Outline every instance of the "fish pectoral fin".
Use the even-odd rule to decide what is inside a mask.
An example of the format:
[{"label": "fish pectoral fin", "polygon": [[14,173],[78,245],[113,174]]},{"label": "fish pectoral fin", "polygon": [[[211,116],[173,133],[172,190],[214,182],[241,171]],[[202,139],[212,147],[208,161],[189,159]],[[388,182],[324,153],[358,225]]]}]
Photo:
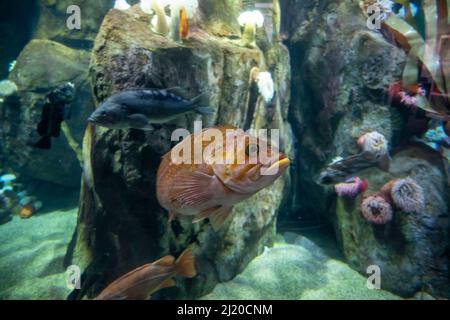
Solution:
[{"label": "fish pectoral fin", "polygon": [[208,217],[210,221],[215,232],[216,231],[217,232],[221,227],[232,212],[232,207],[223,206],[219,206],[209,209],[203,211],[203,212],[199,213],[193,222],[197,222],[202,220]]},{"label": "fish pectoral fin", "polygon": [[140,129],[145,129],[149,130],[153,129],[153,128],[149,122],[149,120],[145,115],[141,114],[132,114],[127,117],[129,123],[133,128]]},{"label": "fish pectoral fin", "polygon": [[226,207],[224,206],[219,209],[209,218],[212,225],[213,229],[217,232],[225,222],[232,212],[232,207]]},{"label": "fish pectoral fin", "polygon": [[171,191],[172,193],[171,197],[173,202],[175,202],[182,207],[190,207],[204,203],[212,199],[217,191],[215,184],[217,177],[200,172],[193,172],[177,178],[177,182]]},{"label": "fish pectoral fin", "polygon": [[153,265],[166,266],[173,266],[175,262],[175,258],[172,256],[168,255],[154,262]]},{"label": "fish pectoral fin", "polygon": [[174,279],[170,278],[165,280],[164,281],[160,286],[159,289],[167,288],[172,287],[176,285],[176,281]]}]

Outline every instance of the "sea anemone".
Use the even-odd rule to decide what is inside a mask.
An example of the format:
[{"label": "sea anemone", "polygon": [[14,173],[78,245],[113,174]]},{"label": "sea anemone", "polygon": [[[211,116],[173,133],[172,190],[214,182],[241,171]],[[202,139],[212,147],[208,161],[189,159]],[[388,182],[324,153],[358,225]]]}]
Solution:
[{"label": "sea anemone", "polygon": [[273,33],[272,37],[273,41],[281,41],[281,8],[279,2],[279,0],[273,0],[273,11],[272,15],[273,25]]},{"label": "sea anemone", "polygon": [[4,80],[0,81],[0,98],[6,97],[12,95],[18,91],[18,89],[17,85],[13,82],[9,80]]},{"label": "sea anemone", "polygon": [[182,8],[179,3],[176,2],[171,5],[170,30],[170,37],[172,41],[176,42],[180,42],[181,40],[181,10]]},{"label": "sea anemone", "polygon": [[[194,17],[199,5],[198,4],[198,0],[141,0],[140,6],[143,11],[149,14],[154,13],[151,23],[154,30],[158,33],[165,36],[170,35],[171,39],[176,42],[179,42],[181,38],[186,40],[189,30],[188,20]],[[170,16],[166,16],[165,9],[166,7],[170,7]]]},{"label": "sea anemone", "polygon": [[181,37],[184,41],[185,40],[188,38],[189,32],[189,21],[186,8],[184,6],[181,8],[180,19],[180,31]]},{"label": "sea anemone", "polygon": [[141,0],[140,3],[140,7],[142,11],[148,14],[151,14],[153,9],[153,3],[151,3],[155,0]]},{"label": "sea anemone", "polygon": [[[445,127],[442,123],[440,125],[434,128],[431,128],[425,133],[423,142],[439,151],[441,145],[448,147],[450,146],[450,137],[449,137]],[[437,146],[437,148],[434,147]]]},{"label": "sea anemone", "polygon": [[156,0],[141,0],[140,5],[142,11],[148,14],[155,13],[152,19],[151,23],[155,31],[156,32],[166,37],[169,33],[171,31],[169,30],[170,18],[166,16],[164,9],[160,2]]},{"label": "sea anemone", "polygon": [[186,10],[187,17],[190,19],[194,18],[195,14],[197,11],[199,4],[198,5],[198,0],[158,0],[158,3],[163,7],[170,6],[171,11],[175,6],[181,7],[179,8],[184,7]]},{"label": "sea anemone", "polygon": [[361,148],[363,152],[368,152],[374,155],[379,156],[388,155],[388,144],[385,136],[380,133],[376,131],[366,133],[359,138],[357,143]]},{"label": "sea anemone", "polygon": [[6,174],[1,176],[0,177],[0,182],[7,184],[12,182],[13,181],[17,179],[17,177],[13,174]]},{"label": "sea anemone", "polygon": [[386,20],[393,11],[393,7],[395,3],[391,0],[364,0],[360,2],[360,6],[361,8],[364,12],[364,14],[369,15],[369,9],[372,7],[378,7],[380,10],[380,18],[379,16],[380,21],[382,21]]},{"label": "sea anemone", "polygon": [[114,6],[115,9],[122,10],[127,10],[131,7],[127,2],[126,0],[116,0]]},{"label": "sea anemone", "polygon": [[378,5],[381,11],[381,17],[382,21],[388,18],[388,17],[393,11],[394,1],[390,0],[378,0],[376,4],[377,5]]},{"label": "sea anemone", "polygon": [[270,72],[261,72],[258,74],[257,81],[258,87],[260,95],[262,96],[266,103],[268,103],[273,99],[274,95],[274,83]]},{"label": "sea anemone", "polygon": [[383,192],[387,193],[389,192],[393,202],[396,207],[403,211],[407,213],[418,213],[424,210],[425,204],[425,198],[423,188],[412,178],[408,177],[408,178],[391,181],[382,188]]},{"label": "sea anemone", "polygon": [[393,217],[393,210],[391,204],[387,201],[385,197],[380,194],[376,194],[366,197],[362,202],[360,207],[362,216],[368,221],[374,224],[379,225],[385,224],[391,221]]},{"label": "sea anemone", "polygon": [[367,190],[368,186],[368,184],[367,180],[362,180],[358,177],[355,177],[355,178],[348,180],[344,183],[342,183],[335,185],[335,191],[339,197],[355,197],[361,193],[363,193]]},{"label": "sea anemone", "polygon": [[0,176],[0,183],[4,185],[3,186],[0,190],[0,195],[5,193],[6,192],[11,191],[9,192],[13,191],[14,187],[13,185],[13,181],[15,181],[17,177],[13,174],[7,174]]},{"label": "sea anemone", "polygon": [[240,25],[244,27],[244,31],[242,36],[241,43],[242,45],[247,47],[254,48],[256,45],[255,41],[256,37],[256,27],[262,27],[264,23],[264,17],[260,11],[255,10],[253,11],[248,11],[244,12],[239,16],[238,21]]},{"label": "sea anemone", "polygon": [[14,69],[17,63],[17,62],[18,61],[14,60],[10,62],[8,66],[8,71],[11,73]]},{"label": "sea anemone", "polygon": [[389,95],[390,99],[394,104],[403,106],[414,110],[414,109],[418,108],[419,102],[420,104],[420,99],[424,98],[427,94],[425,89],[419,84],[409,86],[406,88],[403,87],[402,82],[396,82],[389,87]]}]

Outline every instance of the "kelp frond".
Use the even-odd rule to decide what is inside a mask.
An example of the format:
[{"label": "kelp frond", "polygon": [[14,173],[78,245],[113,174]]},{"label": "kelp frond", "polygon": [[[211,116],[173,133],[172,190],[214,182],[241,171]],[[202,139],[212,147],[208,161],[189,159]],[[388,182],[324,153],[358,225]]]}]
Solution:
[{"label": "kelp frond", "polygon": [[[431,91],[428,99],[424,97],[419,99],[418,106],[428,112],[434,115],[438,114],[448,118],[450,112],[449,107],[450,68],[448,58],[445,53],[449,50],[450,42],[450,23],[449,19],[450,5],[450,0],[424,0],[420,1],[398,0],[394,2],[403,6],[405,11],[405,16],[402,18],[395,14],[390,14],[382,23],[383,31],[388,33],[395,41],[395,43],[407,52],[408,56],[402,78],[404,87],[417,84],[420,77],[425,78],[429,78],[431,83]],[[412,3],[417,4],[424,21],[424,30],[419,30],[420,23],[416,21],[411,9]],[[370,5],[376,1],[368,0],[363,2]]]}]

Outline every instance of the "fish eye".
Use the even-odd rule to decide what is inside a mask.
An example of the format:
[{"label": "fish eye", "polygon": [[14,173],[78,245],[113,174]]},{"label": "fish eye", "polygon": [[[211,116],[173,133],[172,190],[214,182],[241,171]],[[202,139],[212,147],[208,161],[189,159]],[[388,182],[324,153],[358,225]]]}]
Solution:
[{"label": "fish eye", "polygon": [[258,144],[254,143],[253,143],[246,145],[246,152],[247,156],[256,155],[257,155],[259,151],[259,147]]}]

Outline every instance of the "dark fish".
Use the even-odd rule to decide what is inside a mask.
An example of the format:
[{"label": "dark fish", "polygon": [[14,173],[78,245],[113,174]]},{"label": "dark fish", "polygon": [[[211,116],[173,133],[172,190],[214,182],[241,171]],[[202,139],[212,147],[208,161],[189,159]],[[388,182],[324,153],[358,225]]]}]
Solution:
[{"label": "dark fish", "polygon": [[144,89],[128,90],[115,94],[109,98],[89,117],[88,121],[98,125],[113,129],[128,129],[132,128],[137,129],[148,130],[152,129],[151,123],[165,123],[171,121],[184,114],[191,112],[196,112],[202,115],[208,115],[213,114],[213,110],[208,107],[204,107],[200,106],[203,95],[198,96],[191,100],[187,100],[180,95],[181,89],[176,88],[162,90],[158,89]]},{"label": "dark fish", "polygon": [[51,149],[51,139],[52,137],[56,138],[60,136],[61,128],[61,123],[65,120],[70,118],[70,104],[74,98],[75,88],[73,84],[69,82],[61,87],[54,90],[48,95],[42,111],[41,120],[38,125],[37,130],[38,133],[42,138],[33,146],[40,149]]},{"label": "dark fish", "polygon": [[328,166],[325,170],[321,172],[319,180],[321,184],[329,184],[346,181],[349,177],[360,171],[367,169],[371,167],[380,167],[383,171],[388,171],[389,169],[390,158],[388,154],[383,155],[378,157],[370,152],[363,152],[357,155],[353,155],[339,161],[333,163]]}]

